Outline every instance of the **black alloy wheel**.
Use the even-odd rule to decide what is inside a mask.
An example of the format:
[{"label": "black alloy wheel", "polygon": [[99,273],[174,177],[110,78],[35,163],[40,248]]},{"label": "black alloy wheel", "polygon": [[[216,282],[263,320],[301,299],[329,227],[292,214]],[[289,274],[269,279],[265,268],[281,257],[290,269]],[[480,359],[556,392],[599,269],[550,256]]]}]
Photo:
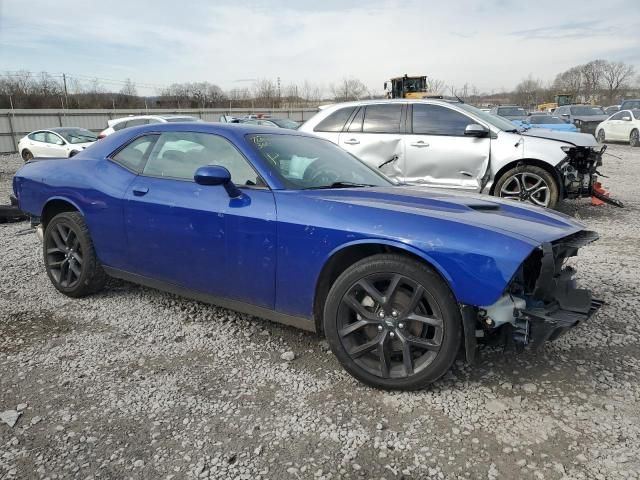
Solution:
[{"label": "black alloy wheel", "polygon": [[106,275],[96,256],[93,244],[86,225],[82,216],[79,212],[65,212],[55,216],[47,225],[43,237],[43,253],[46,270],[49,277],[55,288],[66,295],[73,297],[80,297],[98,291],[105,285]]},{"label": "black alloy wheel", "polygon": [[28,162],[30,160],[34,158],[33,153],[26,149],[22,151],[22,157],[24,161],[24,162]]},{"label": "black alloy wheel", "polygon": [[629,142],[631,147],[640,147],[640,135],[638,130],[634,129],[630,134],[630,142]]},{"label": "black alloy wheel", "polygon": [[374,256],[357,263],[340,276],[329,293],[325,310],[325,333],[334,352],[347,371],[360,380],[374,387],[408,389],[421,388],[439,378],[450,368],[460,344],[460,313],[456,302],[448,287],[432,269],[411,259],[398,255],[384,254]]},{"label": "black alloy wheel", "polygon": [[597,141],[602,144],[605,143],[605,133],[603,129],[600,129],[597,134]]}]

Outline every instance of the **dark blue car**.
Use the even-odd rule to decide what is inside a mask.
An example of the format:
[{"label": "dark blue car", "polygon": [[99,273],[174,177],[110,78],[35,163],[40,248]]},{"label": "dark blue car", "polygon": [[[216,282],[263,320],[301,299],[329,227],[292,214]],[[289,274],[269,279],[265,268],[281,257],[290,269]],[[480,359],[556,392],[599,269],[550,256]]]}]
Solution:
[{"label": "dark blue car", "polygon": [[100,290],[109,275],[324,334],[340,362],[354,377],[375,387],[408,389],[420,388],[444,375],[460,351],[472,362],[478,343],[538,347],[589,317],[600,305],[587,290],[576,288],[572,269],[562,262],[598,236],[564,215],[515,202],[398,185],[328,141],[298,132],[255,126],[196,123],[150,125],[122,130],[92,145],[72,159],[31,160],[14,177],[14,191],[21,209],[29,214],[43,239],[44,266],[52,283],[63,294],[77,298]]}]

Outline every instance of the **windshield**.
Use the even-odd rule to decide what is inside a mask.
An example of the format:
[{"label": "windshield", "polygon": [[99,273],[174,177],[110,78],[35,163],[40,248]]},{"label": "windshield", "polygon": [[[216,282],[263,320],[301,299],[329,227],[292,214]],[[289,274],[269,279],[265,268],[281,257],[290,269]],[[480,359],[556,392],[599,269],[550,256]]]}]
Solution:
[{"label": "windshield", "polygon": [[270,119],[270,121],[274,123],[281,128],[293,129],[297,129],[299,125],[299,123],[288,119]]},{"label": "windshield", "polygon": [[502,131],[514,132],[518,130],[513,123],[506,119],[490,113],[481,110],[468,104],[460,103],[454,104],[459,108],[468,112],[474,115],[485,122]]},{"label": "windshield", "polygon": [[605,113],[602,107],[596,106],[578,106],[574,107],[570,107],[571,114],[574,115],[583,116],[600,115],[604,115]]},{"label": "windshield", "polygon": [[182,117],[173,117],[166,118],[164,119],[168,122],[196,122],[201,120],[197,118],[189,116],[186,116]]},{"label": "windshield", "polygon": [[366,186],[385,186],[394,185],[391,181],[336,145],[326,140],[303,136],[271,134],[259,134],[246,137],[250,144],[274,173],[285,185],[287,189],[297,190],[306,189],[331,188]]},{"label": "windshield", "polygon": [[544,115],[537,115],[535,116],[531,116],[529,120],[530,125],[531,124],[564,124],[565,122],[561,119],[550,116]]},{"label": "windshield", "polygon": [[498,114],[504,116],[526,116],[527,112],[522,108],[518,107],[502,107],[498,108]]},{"label": "windshield", "polygon": [[633,109],[635,110],[631,110],[631,111],[633,115],[634,119],[639,120],[640,120],[640,109]]},{"label": "windshield", "polygon": [[97,136],[95,133],[85,129],[77,128],[67,128],[65,129],[59,129],[55,130],[58,134],[62,136],[66,141],[72,144],[85,143],[89,142],[93,142],[97,140]]}]

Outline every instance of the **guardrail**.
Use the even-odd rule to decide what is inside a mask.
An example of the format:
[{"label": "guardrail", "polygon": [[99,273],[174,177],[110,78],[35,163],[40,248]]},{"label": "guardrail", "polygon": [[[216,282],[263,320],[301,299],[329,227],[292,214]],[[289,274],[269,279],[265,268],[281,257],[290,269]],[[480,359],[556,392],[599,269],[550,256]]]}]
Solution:
[{"label": "guardrail", "polygon": [[134,115],[175,114],[182,114],[194,116],[206,121],[218,122],[221,115],[243,116],[249,114],[267,114],[277,118],[288,118],[298,121],[305,121],[317,112],[318,108],[274,109],[247,109],[241,108],[223,109],[119,109],[115,110],[97,109],[79,109],[73,110],[51,109],[28,109],[0,110],[0,153],[17,153],[17,146],[20,139],[25,135],[35,130],[59,127],[79,127],[98,132],[107,127],[107,120]]}]

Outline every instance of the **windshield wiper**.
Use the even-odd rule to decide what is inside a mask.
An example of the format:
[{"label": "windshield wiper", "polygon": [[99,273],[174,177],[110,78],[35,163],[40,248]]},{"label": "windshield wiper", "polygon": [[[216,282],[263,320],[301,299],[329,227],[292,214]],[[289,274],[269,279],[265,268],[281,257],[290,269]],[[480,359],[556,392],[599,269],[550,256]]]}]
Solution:
[{"label": "windshield wiper", "polygon": [[305,190],[320,189],[345,188],[353,188],[372,187],[376,185],[358,183],[345,181],[337,181],[329,185],[325,185],[305,188]]}]

